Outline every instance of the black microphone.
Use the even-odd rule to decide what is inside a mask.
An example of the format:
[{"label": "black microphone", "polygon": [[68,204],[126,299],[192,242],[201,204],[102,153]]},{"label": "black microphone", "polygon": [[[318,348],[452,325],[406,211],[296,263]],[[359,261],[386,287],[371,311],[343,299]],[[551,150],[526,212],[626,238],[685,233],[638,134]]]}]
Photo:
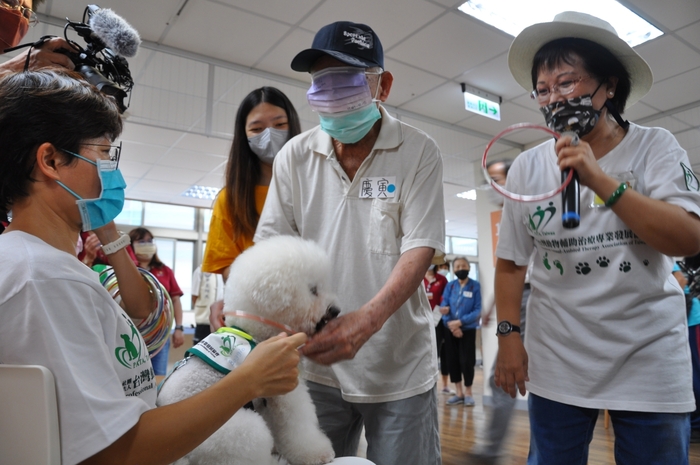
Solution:
[{"label": "black microphone", "polygon": [[[561,180],[563,184],[569,176],[569,172],[573,170],[573,176],[571,181],[562,192],[562,224],[565,229],[572,229],[578,227],[580,223],[580,188],[578,176],[576,172],[569,167],[561,171]],[[560,135],[572,137],[571,145],[574,146],[578,145],[579,141],[578,135],[572,132],[565,132]]]},{"label": "black microphone", "polygon": [[137,31],[122,18],[114,13],[111,9],[102,9],[95,5],[89,5],[88,8],[91,13],[89,21],[89,25],[95,35],[110,49],[118,55],[125,57],[131,57],[135,56],[141,43],[140,37]]}]

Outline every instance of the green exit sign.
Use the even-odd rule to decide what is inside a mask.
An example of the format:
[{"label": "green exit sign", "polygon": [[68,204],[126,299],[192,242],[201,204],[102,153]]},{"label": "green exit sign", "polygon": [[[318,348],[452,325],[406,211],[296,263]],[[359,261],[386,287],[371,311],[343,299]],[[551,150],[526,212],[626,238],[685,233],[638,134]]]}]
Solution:
[{"label": "green exit sign", "polygon": [[464,92],[465,106],[467,110],[495,120],[500,121],[500,106],[499,104],[482,98],[468,92]]},{"label": "green exit sign", "polygon": [[501,98],[479,89],[469,86],[464,83],[461,83],[462,90],[464,97],[466,110],[479,114],[498,121],[501,121],[500,106]]}]

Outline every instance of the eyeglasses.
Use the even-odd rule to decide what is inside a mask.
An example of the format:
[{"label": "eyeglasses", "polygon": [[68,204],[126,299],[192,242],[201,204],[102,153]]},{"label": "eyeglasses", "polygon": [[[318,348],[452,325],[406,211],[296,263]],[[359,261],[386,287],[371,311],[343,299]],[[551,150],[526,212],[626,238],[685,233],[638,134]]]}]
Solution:
[{"label": "eyeglasses", "polygon": [[14,4],[14,2],[8,2],[4,0],[0,0],[0,7],[5,8],[11,10],[19,11],[22,16],[28,20],[30,26],[35,26],[39,21],[37,16],[35,12],[28,8],[24,6],[20,3]]},{"label": "eyeglasses", "polygon": [[570,95],[575,89],[578,83],[585,79],[589,78],[591,76],[582,76],[575,79],[568,79],[549,87],[544,87],[534,89],[530,95],[532,99],[536,100],[540,103],[546,103],[550,98],[552,93],[556,93],[562,96]]},{"label": "eyeglasses", "polygon": [[118,146],[107,145],[103,144],[78,144],[81,145],[88,146],[105,147],[109,147],[109,160],[116,163],[116,167],[118,167],[122,145],[121,141]]}]

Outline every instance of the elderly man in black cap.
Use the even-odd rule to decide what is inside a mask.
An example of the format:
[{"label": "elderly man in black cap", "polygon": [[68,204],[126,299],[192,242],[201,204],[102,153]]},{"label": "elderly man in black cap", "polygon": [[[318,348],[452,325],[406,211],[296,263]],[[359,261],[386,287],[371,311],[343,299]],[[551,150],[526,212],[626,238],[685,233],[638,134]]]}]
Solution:
[{"label": "elderly man in black cap", "polygon": [[366,25],[338,21],[322,28],[315,36],[312,47],[299,53],[290,64],[294,70],[311,73],[312,83],[307,95],[310,107],[319,114],[320,125],[290,140],[276,157],[270,189],[255,237],[256,241],[279,234],[299,235],[317,242],[328,252],[335,266],[333,276],[343,313],[308,341],[302,352],[308,358],[304,372],[322,427],[332,441],[337,456],[355,455],[363,425],[366,432],[369,459],[380,464],[441,464],[435,387],[438,374],[435,341],[429,304],[421,281],[434,256],[444,254],[444,216],[441,155],[434,141],[424,133],[397,120],[380,105],[388,98],[393,82],[392,74],[383,70],[383,51],[378,36]]}]

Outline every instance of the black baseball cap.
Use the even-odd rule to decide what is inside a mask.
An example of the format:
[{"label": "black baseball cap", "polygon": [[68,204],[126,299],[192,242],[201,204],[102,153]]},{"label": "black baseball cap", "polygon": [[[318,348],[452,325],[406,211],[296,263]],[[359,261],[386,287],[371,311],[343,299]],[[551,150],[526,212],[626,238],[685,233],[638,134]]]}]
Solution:
[{"label": "black baseball cap", "polygon": [[308,72],[316,60],[325,55],[331,56],[348,65],[363,68],[379,67],[384,68],[383,48],[379,39],[373,30],[368,25],[343,21],[339,21],[323,27],[315,35],[311,48],[298,53],[291,62],[291,68],[296,71],[303,72]]}]

